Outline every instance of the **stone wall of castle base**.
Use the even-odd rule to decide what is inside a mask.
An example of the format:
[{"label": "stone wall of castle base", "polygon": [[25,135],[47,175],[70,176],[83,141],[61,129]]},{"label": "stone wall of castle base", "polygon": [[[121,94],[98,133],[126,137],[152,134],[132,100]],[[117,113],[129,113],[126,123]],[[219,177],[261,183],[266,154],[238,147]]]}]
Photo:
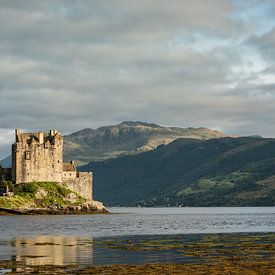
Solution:
[{"label": "stone wall of castle base", "polygon": [[92,200],[92,173],[86,172],[79,172],[78,174],[77,172],[77,177],[73,179],[63,179],[62,185],[67,188],[77,193],[81,196],[89,200]]}]

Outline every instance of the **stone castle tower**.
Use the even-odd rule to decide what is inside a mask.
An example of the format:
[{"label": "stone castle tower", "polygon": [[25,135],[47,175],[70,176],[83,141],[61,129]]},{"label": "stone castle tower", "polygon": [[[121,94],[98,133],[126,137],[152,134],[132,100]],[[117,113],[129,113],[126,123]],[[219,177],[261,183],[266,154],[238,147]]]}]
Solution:
[{"label": "stone castle tower", "polygon": [[52,130],[48,133],[41,132],[35,133],[22,133],[19,129],[15,129],[15,142],[12,146],[12,179],[15,184],[33,182],[57,182],[70,189],[78,193],[82,196],[88,199],[92,199],[92,173],[86,172],[81,173],[77,171],[74,161],[67,163],[63,163],[63,136],[56,130]]},{"label": "stone castle tower", "polygon": [[63,137],[56,130],[52,130],[48,133],[39,132],[37,133],[21,133],[17,128],[15,131],[15,142],[12,147],[12,178],[15,183],[37,182],[40,181],[62,182],[63,160]]}]

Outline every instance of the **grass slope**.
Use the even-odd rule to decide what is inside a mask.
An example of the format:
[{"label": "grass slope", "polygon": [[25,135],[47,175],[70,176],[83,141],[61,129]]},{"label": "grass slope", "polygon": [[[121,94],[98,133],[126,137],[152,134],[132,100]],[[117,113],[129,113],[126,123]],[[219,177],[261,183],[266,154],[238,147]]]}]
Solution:
[{"label": "grass slope", "polygon": [[85,170],[92,170],[94,174],[94,192],[97,200],[101,200],[110,205],[130,205],[157,206],[244,206],[275,205],[275,177],[271,177],[275,174],[275,139],[267,139],[242,137],[244,138],[224,138],[207,140],[185,139],[179,139],[165,146],[161,146],[155,150],[134,156],[127,156],[101,162],[92,162],[80,169]]},{"label": "grass slope", "polygon": [[35,182],[31,183],[25,183],[19,184],[10,189],[14,192],[14,196],[8,197],[0,197],[0,207],[7,208],[42,208],[50,206],[54,206],[63,207],[73,205],[78,205],[84,202],[86,200],[80,196],[72,191],[68,189],[63,187],[57,183],[51,182]]}]

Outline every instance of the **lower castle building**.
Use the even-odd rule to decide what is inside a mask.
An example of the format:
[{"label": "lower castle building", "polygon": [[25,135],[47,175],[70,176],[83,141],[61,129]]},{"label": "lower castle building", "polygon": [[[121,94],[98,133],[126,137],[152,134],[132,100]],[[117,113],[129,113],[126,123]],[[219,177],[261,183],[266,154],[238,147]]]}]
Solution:
[{"label": "lower castle building", "polygon": [[15,131],[15,142],[12,146],[12,168],[11,173],[12,181],[16,184],[32,182],[57,182],[86,198],[87,199],[92,200],[92,173],[88,172],[78,172],[75,164],[73,161],[69,162],[63,162],[63,136],[56,130],[50,130],[49,133],[42,132],[34,133],[24,133],[17,129]]}]

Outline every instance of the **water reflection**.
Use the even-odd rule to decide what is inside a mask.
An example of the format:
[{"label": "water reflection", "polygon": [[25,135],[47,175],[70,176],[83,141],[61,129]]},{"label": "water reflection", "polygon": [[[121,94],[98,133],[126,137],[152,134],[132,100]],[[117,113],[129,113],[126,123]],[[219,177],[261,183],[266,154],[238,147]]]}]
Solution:
[{"label": "water reflection", "polygon": [[60,266],[77,263],[78,264],[93,264],[93,239],[85,240],[81,240],[77,238],[73,237],[57,236],[38,236],[36,237],[19,237],[14,240],[12,244],[15,248],[15,260],[29,266],[50,265],[55,265]]},{"label": "water reflection", "polygon": [[1,266],[5,261],[12,263],[11,267],[17,272],[29,273],[39,266],[70,266],[75,265],[80,267],[92,265],[127,264],[171,263],[197,263],[203,260],[205,256],[214,257],[218,255],[233,255],[247,257],[272,257],[272,246],[274,243],[274,233],[240,233],[238,234],[197,234],[175,235],[140,235],[86,239],[74,237],[56,236],[17,237],[11,242],[0,242],[0,273],[1,275],[1,268],[8,267],[5,265]]},{"label": "water reflection", "polygon": [[[33,237],[17,237],[10,243],[12,250],[8,252],[7,245],[3,244],[6,258],[10,252],[9,259],[17,263],[14,271],[23,272],[29,272],[30,268],[36,266],[54,265],[55,266],[65,266],[75,264],[79,266],[113,264],[140,264],[156,262],[187,262],[189,258],[183,259],[181,253],[176,250],[166,250],[152,249],[150,244],[148,249],[138,249],[134,248],[128,249],[120,248],[124,243],[129,244],[136,242],[158,240],[163,238],[160,236],[126,236],[106,238],[95,238],[83,239],[75,237],[55,236],[35,236]],[[0,259],[1,261],[1,252]]]}]

